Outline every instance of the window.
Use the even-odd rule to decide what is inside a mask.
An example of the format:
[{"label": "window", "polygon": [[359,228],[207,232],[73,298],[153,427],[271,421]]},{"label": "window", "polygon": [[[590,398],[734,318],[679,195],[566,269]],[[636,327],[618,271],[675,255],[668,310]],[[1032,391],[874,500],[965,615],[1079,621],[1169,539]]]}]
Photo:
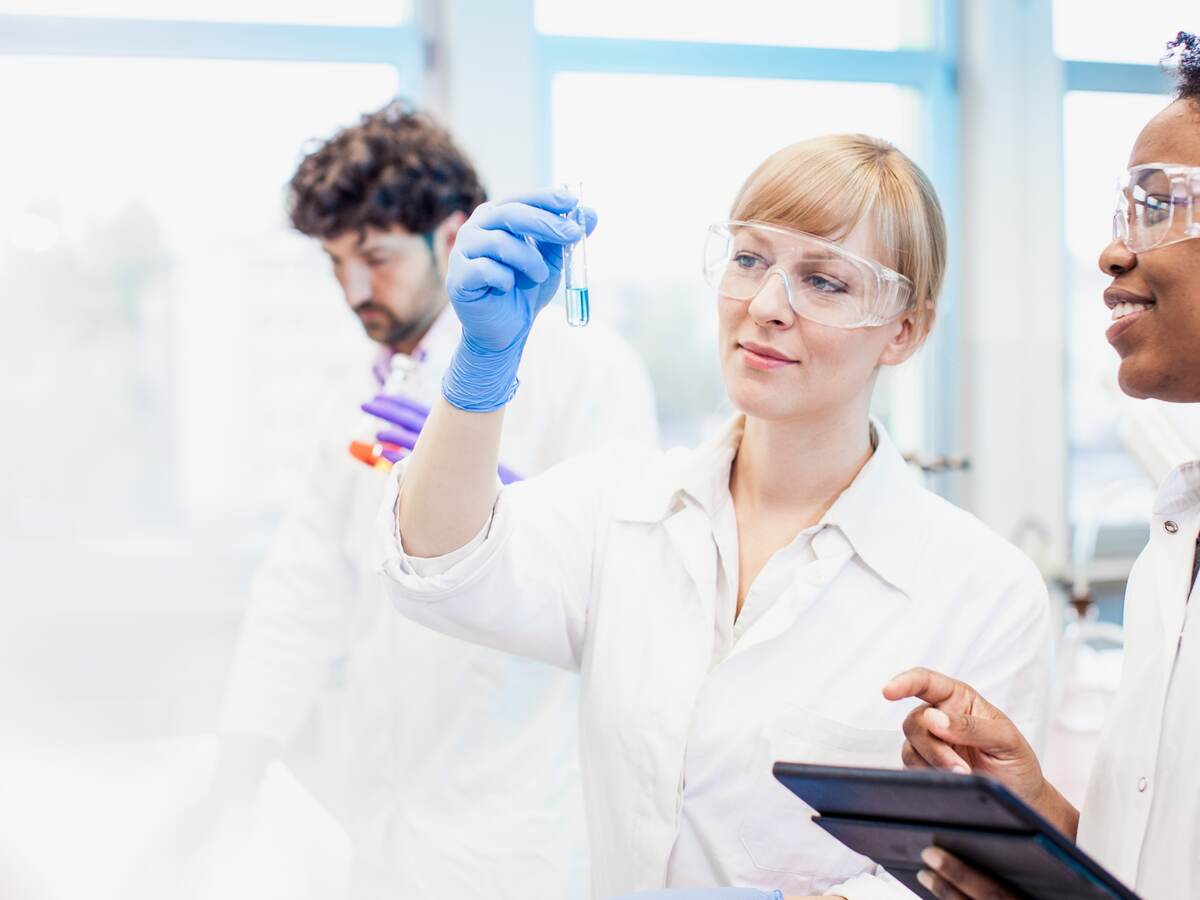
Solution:
[{"label": "window", "polygon": [[1165,53],[1165,42],[1180,30],[1200,32],[1200,7],[1192,0],[1146,0],[1133,4],[1120,0],[1054,0],[1054,46],[1058,55],[1065,59],[1126,63],[1144,65],[1155,63]]},{"label": "window", "polygon": [[920,99],[913,90],[889,84],[854,84],[783,80],[642,75],[563,73],[553,79],[552,150],[555,181],[583,180],[587,202],[601,211],[602,221],[588,247],[594,315],[602,322],[608,315],[635,344],[652,372],[666,439],[693,442],[722,414],[723,389],[717,362],[715,309],[711,290],[699,272],[704,232],[710,224],[727,219],[733,198],[745,177],[773,151],[804,138],[834,131],[866,131],[891,140],[907,152],[919,156]]},{"label": "window", "polygon": [[638,0],[609,0],[603,4],[581,0],[536,0],[536,28],[546,34],[681,41],[892,50],[930,46],[934,37],[933,5],[927,0],[852,0],[839,3],[835,13],[815,4],[781,4],[776,0],[744,0],[738,3],[697,3],[693,0],[659,0],[653,4]]},{"label": "window", "polygon": [[1117,175],[1124,169],[1130,150],[1143,124],[1165,105],[1165,98],[1155,95],[1068,91],[1063,101],[1067,249],[1069,257],[1068,353],[1069,463],[1068,493],[1071,522],[1079,527],[1102,513],[1112,522],[1114,518],[1138,524],[1151,504],[1155,483],[1126,449],[1118,431],[1125,402],[1116,382],[1118,357],[1102,336],[1112,320],[1101,296],[1111,280],[1098,269],[1098,254],[1111,238]]},{"label": "window", "polygon": [[1135,7],[1111,1],[1056,0],[1054,7],[1054,46],[1064,61],[1063,133],[1065,210],[1064,233],[1068,260],[1067,403],[1068,412],[1067,517],[1072,530],[1086,535],[1098,528],[1098,553],[1131,559],[1145,539],[1145,515],[1170,454],[1161,440],[1150,442],[1149,433],[1164,433],[1181,448],[1189,435],[1196,436],[1197,424],[1190,408],[1128,400],[1117,386],[1118,357],[1102,336],[1111,320],[1100,295],[1111,280],[1098,269],[1097,258],[1110,237],[1117,176],[1126,167],[1129,153],[1142,126],[1169,102],[1170,81],[1158,68],[1168,42],[1180,29],[1200,30],[1200,13],[1194,3],[1177,0],[1151,0]]},{"label": "window", "polygon": [[[283,207],[285,186],[308,140],[323,137],[401,92],[415,95],[421,48],[406,0],[355,0],[320,11],[269,2],[182,4],[0,0],[0,80],[23,87],[0,94],[6,139],[0,147],[0,271],[7,301],[0,316],[0,360],[9,417],[0,463],[0,566],[22,611],[48,621],[75,622],[81,612],[126,636],[104,652],[137,655],[180,637],[136,630],[188,610],[229,617],[244,604],[248,576],[311,451],[329,371],[363,342],[316,247],[290,230]],[[78,682],[50,685],[70,667],[39,663],[50,692],[76,691]],[[125,18],[129,22],[99,27],[74,15]],[[188,14],[227,21],[189,21]]]},{"label": "window", "polygon": [[[358,337],[323,262],[306,240],[288,233],[282,193],[305,141],[327,133],[396,93],[395,71],[387,66],[161,60],[13,58],[0,60],[0,80],[27,88],[0,96],[0,116],[13,134],[37,135],[37,140],[7,140],[0,149],[0,188],[10,210],[3,249],[13,303],[6,304],[3,356],[20,381],[17,433],[31,440],[5,444],[4,470],[25,473],[0,514],[2,531],[27,539],[96,536],[95,523],[102,520],[106,539],[196,527],[253,530],[274,516],[301,461],[285,448],[306,446],[313,415],[305,396],[319,397],[323,365]],[[83,458],[90,477],[62,477]],[[113,97],[137,97],[137,103],[111,103]]]},{"label": "window", "polygon": [[0,0],[0,14],[31,14],[47,16],[82,16],[108,18],[162,20],[205,20],[217,22],[265,22],[319,25],[372,26],[398,25],[411,17],[411,0],[347,0],[334,4],[301,4],[280,0],[175,0],[167,4],[157,0]]},{"label": "window", "polygon": [[[712,293],[698,272],[703,236],[708,224],[725,219],[740,182],[772,151],[810,136],[839,131],[862,131],[890,139],[924,166],[939,187],[951,218],[955,201],[951,157],[929,137],[934,122],[954,127],[953,56],[934,39],[951,26],[935,17],[953,12],[946,4],[886,2],[830,9],[754,1],[734,6],[672,2],[651,5],[620,2],[587,5],[563,0],[536,0],[535,9],[548,145],[546,178],[583,182],[587,202],[600,210],[601,224],[588,249],[594,317],[617,324],[647,360],[655,383],[665,439],[671,443],[694,443],[726,414],[716,350]],[[936,336],[916,359],[881,378],[876,410],[903,450],[955,450],[946,431],[933,432],[951,419],[930,409],[929,396],[949,409],[955,401],[949,383],[939,393],[928,388],[934,355],[953,353],[955,341]],[[943,312],[954,308],[952,288],[943,296]],[[939,330],[954,329],[947,314]],[[753,51],[743,44],[775,45]]]}]

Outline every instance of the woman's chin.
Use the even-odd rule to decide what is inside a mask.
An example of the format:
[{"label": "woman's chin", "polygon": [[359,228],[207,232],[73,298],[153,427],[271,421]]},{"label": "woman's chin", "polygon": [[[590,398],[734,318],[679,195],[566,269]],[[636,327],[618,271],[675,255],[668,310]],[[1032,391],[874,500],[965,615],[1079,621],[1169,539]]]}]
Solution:
[{"label": "woman's chin", "polygon": [[1154,399],[1165,402],[1188,403],[1200,402],[1200,379],[1181,376],[1181,372],[1190,374],[1190,366],[1165,364],[1160,357],[1150,354],[1144,354],[1145,358],[1135,353],[1123,359],[1118,370],[1118,384],[1123,393],[1135,399]]},{"label": "woman's chin", "polygon": [[764,420],[771,420],[789,418],[796,415],[798,411],[794,398],[789,402],[780,396],[779,390],[756,384],[750,384],[740,380],[728,386],[727,394],[732,406],[740,412],[751,417]]}]

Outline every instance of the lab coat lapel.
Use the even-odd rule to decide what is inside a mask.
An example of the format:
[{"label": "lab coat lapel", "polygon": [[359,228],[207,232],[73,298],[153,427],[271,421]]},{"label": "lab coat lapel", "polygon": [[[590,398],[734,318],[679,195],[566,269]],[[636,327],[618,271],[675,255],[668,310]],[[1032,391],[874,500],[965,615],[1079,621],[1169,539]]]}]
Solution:
[{"label": "lab coat lapel", "polygon": [[717,577],[717,552],[711,522],[703,510],[694,504],[684,501],[683,506],[662,522],[673,550],[690,577],[704,605],[715,615],[715,592]]},{"label": "lab coat lapel", "polygon": [[665,585],[675,584],[669,595],[655,598],[655,609],[641,626],[650,630],[658,663],[645,671],[637,688],[638,712],[646,754],[643,760],[646,782],[654,787],[643,796],[646,805],[630,850],[640,885],[661,885],[677,832],[685,760],[693,707],[711,665],[714,632],[717,554],[710,521],[700,506],[685,502],[662,521],[664,553],[675,555],[683,572],[655,582]]}]

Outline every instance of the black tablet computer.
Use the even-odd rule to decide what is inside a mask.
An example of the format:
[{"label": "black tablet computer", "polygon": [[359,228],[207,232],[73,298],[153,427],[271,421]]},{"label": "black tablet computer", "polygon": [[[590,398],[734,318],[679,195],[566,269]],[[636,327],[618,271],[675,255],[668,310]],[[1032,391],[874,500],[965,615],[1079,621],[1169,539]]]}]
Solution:
[{"label": "black tablet computer", "polygon": [[1010,888],[1017,896],[1050,900],[1137,900],[1137,896],[1031,808],[995,781],[981,776],[926,770],[898,770],[839,767],[777,762],[774,767],[775,778],[817,812],[813,821],[849,848],[875,861],[920,897],[934,897],[917,882],[921,850],[932,845],[944,848]]}]

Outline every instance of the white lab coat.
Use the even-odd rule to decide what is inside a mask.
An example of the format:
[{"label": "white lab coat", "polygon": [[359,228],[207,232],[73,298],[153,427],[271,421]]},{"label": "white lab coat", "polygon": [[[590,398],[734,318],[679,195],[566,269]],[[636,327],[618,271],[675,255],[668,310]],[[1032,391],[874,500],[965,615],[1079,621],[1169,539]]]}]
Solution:
[{"label": "white lab coat", "polygon": [[491,520],[474,541],[447,556],[423,560],[405,556],[393,506],[404,467],[398,465],[380,514],[383,562],[396,608],[409,617],[470,640],[540,659],[582,674],[581,740],[595,899],[663,886],[736,885],[801,894],[832,892],[855,898],[908,894],[866,859],[847,850],[809,821],[810,811],[771,778],[770,763],[776,759],[900,767],[901,723],[911,705],[887,703],[881,685],[901,670],[920,664],[966,679],[1004,706],[1037,741],[1046,711],[1050,639],[1048,601],[1044,584],[1030,561],[971,517],[920,486],[881,427],[875,454],[819,524],[774,555],[756,579],[735,624],[738,535],[727,481],[741,429],[736,421],[722,438],[699,449],[657,454],[615,449],[570,461],[533,480],[501,490]]},{"label": "white lab coat", "polygon": [[[457,896],[573,898],[586,894],[586,847],[577,762],[577,686],[574,679],[550,666],[446,638],[399,618],[386,607],[372,528],[386,476],[349,456],[347,444],[385,426],[357,409],[380,390],[367,359],[342,393],[343,418],[331,430],[318,462],[256,576],[230,679],[221,730],[261,734],[288,742],[298,733],[335,664],[345,665],[346,824],[355,842],[357,894],[419,900]],[[520,370],[521,385],[507,415],[501,460],[521,474],[533,474],[616,435],[654,443],[656,432],[652,394],[644,368],[629,347],[602,329],[569,329],[559,316],[544,315],[533,329]],[[405,396],[432,405],[459,334],[458,321],[448,309],[434,324],[413,359],[421,359],[404,385]]]},{"label": "white lab coat", "polygon": [[1163,482],[1154,505],[1150,540],[1133,569],[1127,587],[1124,610],[1125,643],[1122,681],[1099,746],[1082,812],[1078,838],[1080,845],[1147,900],[1170,900],[1200,897],[1200,614],[1200,591],[1192,584],[1193,564],[1200,527],[1200,460],[1179,467]]}]

